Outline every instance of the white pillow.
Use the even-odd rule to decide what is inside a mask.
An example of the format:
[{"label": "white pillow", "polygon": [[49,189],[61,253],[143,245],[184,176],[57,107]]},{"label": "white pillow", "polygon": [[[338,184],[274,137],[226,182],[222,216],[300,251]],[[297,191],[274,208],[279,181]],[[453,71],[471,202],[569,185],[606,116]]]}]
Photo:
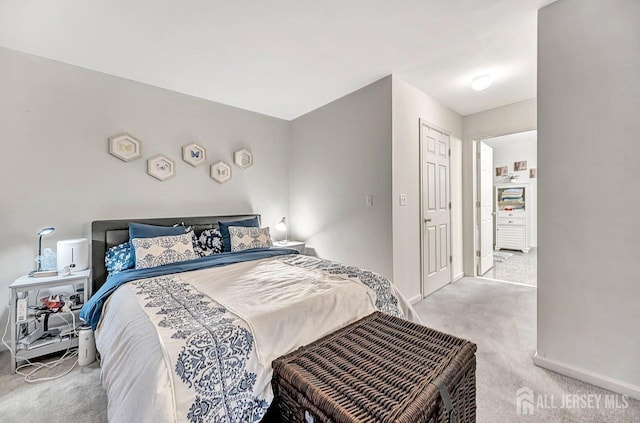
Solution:
[{"label": "white pillow", "polygon": [[270,248],[272,246],[272,242],[268,227],[265,228],[249,227],[231,226],[228,228],[230,236],[231,252],[237,252],[252,249]]},{"label": "white pillow", "polygon": [[191,232],[179,235],[164,236],[149,238],[133,238],[132,243],[134,247],[136,260],[135,269],[141,269],[155,267],[177,262],[192,260],[200,257],[194,252]]}]

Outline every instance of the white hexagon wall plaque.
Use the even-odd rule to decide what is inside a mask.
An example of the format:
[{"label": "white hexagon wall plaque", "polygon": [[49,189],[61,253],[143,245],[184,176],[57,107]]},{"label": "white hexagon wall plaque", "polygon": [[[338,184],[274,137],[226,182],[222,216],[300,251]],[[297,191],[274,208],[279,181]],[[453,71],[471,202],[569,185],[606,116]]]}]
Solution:
[{"label": "white hexagon wall plaque", "polygon": [[234,163],[239,167],[244,169],[252,166],[253,162],[253,154],[246,149],[242,149],[234,152]]},{"label": "white hexagon wall plaque", "polygon": [[149,175],[161,181],[163,181],[174,176],[175,176],[175,162],[163,155],[158,155],[148,159],[147,164],[148,169],[147,172]]},{"label": "white hexagon wall plaque", "polygon": [[110,137],[109,138],[109,153],[123,161],[128,162],[141,157],[141,142],[131,135],[127,134],[120,134]]},{"label": "white hexagon wall plaque", "polygon": [[223,161],[217,161],[211,165],[210,174],[211,178],[221,184],[225,182],[231,178],[231,168],[228,164]]},{"label": "white hexagon wall plaque", "polygon": [[195,143],[192,143],[187,145],[183,146],[183,160],[192,166],[196,167],[206,162],[206,149],[203,147]]}]

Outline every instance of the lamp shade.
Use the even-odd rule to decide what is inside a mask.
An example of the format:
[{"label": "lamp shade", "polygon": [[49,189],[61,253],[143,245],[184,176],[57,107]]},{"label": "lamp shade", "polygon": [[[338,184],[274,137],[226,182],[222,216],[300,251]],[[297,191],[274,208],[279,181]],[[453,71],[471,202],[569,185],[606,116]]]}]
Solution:
[{"label": "lamp shade", "polygon": [[55,228],[53,227],[48,227],[41,229],[37,234],[37,236],[42,236],[47,235],[55,231]]},{"label": "lamp shade", "polygon": [[276,230],[283,232],[287,231],[288,227],[286,222],[286,218],[284,216],[276,226]]}]

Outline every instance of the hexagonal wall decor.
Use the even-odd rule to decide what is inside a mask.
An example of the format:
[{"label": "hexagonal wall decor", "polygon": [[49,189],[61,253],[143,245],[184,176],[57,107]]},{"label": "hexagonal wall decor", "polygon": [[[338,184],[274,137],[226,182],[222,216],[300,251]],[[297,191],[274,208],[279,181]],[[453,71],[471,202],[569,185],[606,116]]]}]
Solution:
[{"label": "hexagonal wall decor", "polygon": [[239,167],[244,169],[249,167],[253,165],[253,154],[246,149],[242,149],[234,152],[234,163]]},{"label": "hexagonal wall decor", "polygon": [[161,181],[163,181],[174,176],[175,176],[175,162],[163,155],[158,155],[151,158],[147,160],[147,173],[151,176]]},{"label": "hexagonal wall decor", "polygon": [[187,145],[183,146],[183,160],[192,166],[196,167],[206,162],[206,149],[203,147],[195,143],[192,143]]},{"label": "hexagonal wall decor", "polygon": [[109,153],[121,160],[127,162],[134,160],[141,157],[141,142],[131,135],[129,134],[120,134],[108,138],[109,148]]},{"label": "hexagonal wall decor", "polygon": [[231,178],[231,168],[228,164],[223,161],[217,161],[211,165],[210,174],[211,178],[221,184],[225,182]]}]

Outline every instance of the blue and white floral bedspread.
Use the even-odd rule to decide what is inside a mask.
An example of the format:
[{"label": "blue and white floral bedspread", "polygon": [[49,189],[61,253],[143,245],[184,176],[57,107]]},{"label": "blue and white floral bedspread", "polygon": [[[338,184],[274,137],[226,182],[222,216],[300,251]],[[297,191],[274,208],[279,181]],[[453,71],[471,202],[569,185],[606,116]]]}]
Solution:
[{"label": "blue and white floral bedspread", "polygon": [[[261,361],[256,342],[273,343],[272,347],[280,356],[325,334],[312,331],[322,321],[321,331],[335,330],[375,310],[398,316],[405,316],[403,309],[410,308],[387,279],[375,273],[311,257],[290,255],[183,273],[158,276],[131,282],[119,288],[133,295],[143,315],[147,316],[157,330],[157,345],[136,341],[136,333],[105,331],[112,340],[99,339],[102,329],[97,332],[99,347],[103,356],[125,350],[140,357],[132,357],[132,364],[147,361],[163,361],[133,368],[107,369],[107,381],[114,380],[116,371],[128,374],[119,376],[131,379],[131,386],[116,388],[130,390],[132,405],[112,411],[110,394],[110,421],[127,421],[121,409],[145,408],[155,403],[173,407],[173,413],[166,413],[165,421],[212,422],[258,422],[263,418],[273,398],[270,383],[272,373],[270,363]],[[250,312],[265,299],[261,297],[252,302],[251,296],[269,293],[259,287],[271,283],[274,275],[284,282],[274,284],[277,291],[262,311]],[[103,318],[109,325],[126,324],[126,317],[110,314],[121,312],[117,305],[108,302]],[[316,315],[333,303],[342,311],[328,310],[324,316]],[[151,383],[171,385],[171,389],[149,389]],[[247,304],[238,306],[235,294],[247,299]],[[287,314],[278,314],[278,307],[286,305]],[[354,312],[344,305],[357,303]],[[119,395],[119,401],[129,401],[126,396]],[[281,326],[288,336],[274,329]],[[259,335],[273,327],[273,333]],[[140,415],[154,415],[137,409]],[[157,354],[152,348],[160,348],[163,353]],[[285,300],[280,305],[280,289]],[[337,291],[336,298],[331,298],[330,292]],[[143,395],[155,395],[151,401]],[[135,348],[126,346],[127,342],[135,344]]]}]

